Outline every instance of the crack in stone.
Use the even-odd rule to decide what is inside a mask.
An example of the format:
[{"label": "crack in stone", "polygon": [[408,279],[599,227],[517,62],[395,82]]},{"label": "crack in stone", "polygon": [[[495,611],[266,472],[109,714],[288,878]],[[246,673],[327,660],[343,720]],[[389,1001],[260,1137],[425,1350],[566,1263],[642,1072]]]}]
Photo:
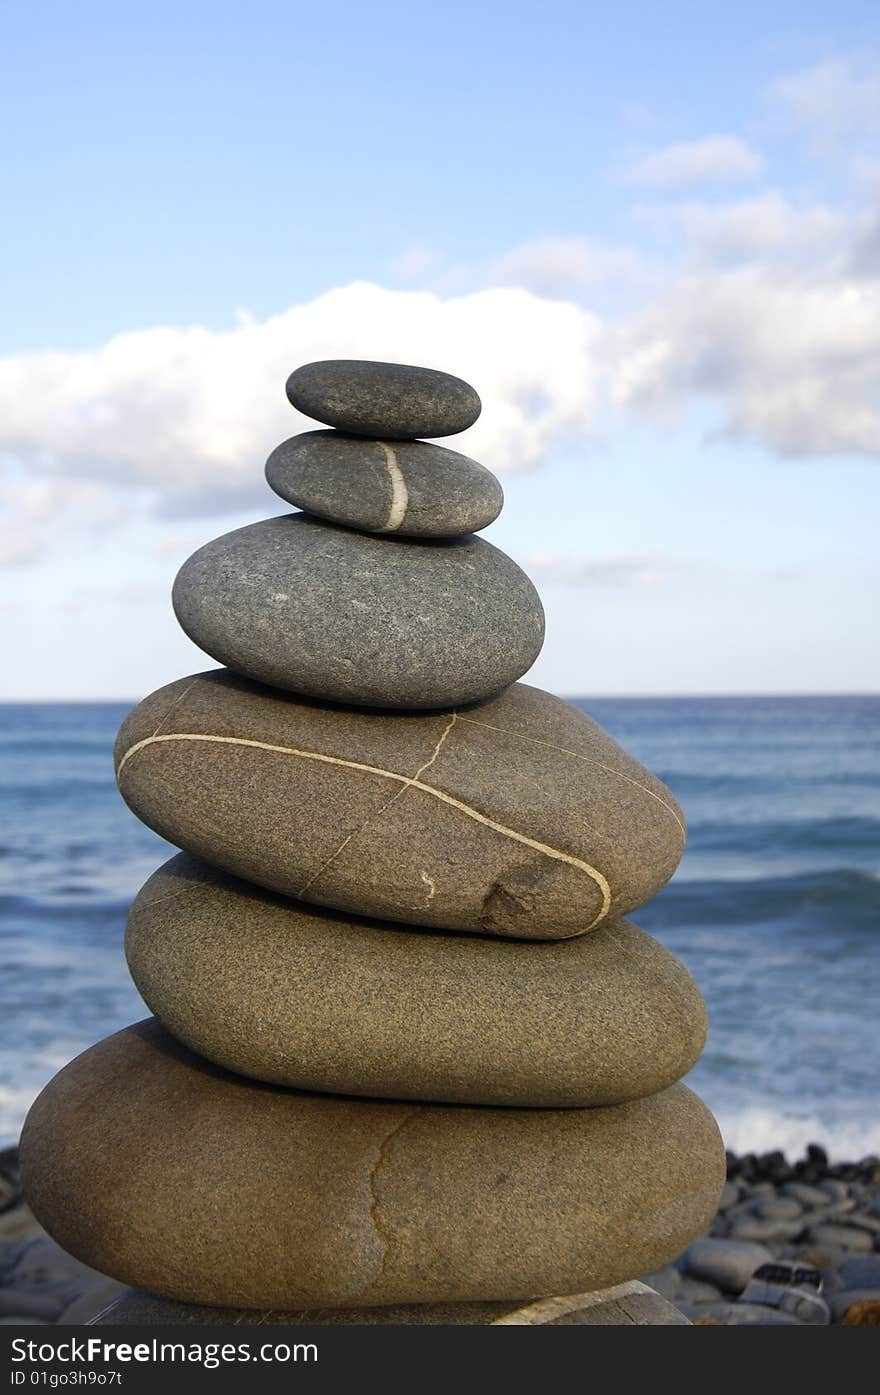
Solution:
[{"label": "crack in stone", "polygon": [[421,1106],[417,1106],[395,1125],[380,1143],[377,1155],[369,1176],[368,1182],[371,1198],[369,1219],[375,1233],[384,1246],[378,1273],[355,1297],[360,1301],[379,1285],[383,1280],[392,1249],[392,1237],[383,1225],[380,1214],[381,1200],[378,1190],[378,1180],[388,1158],[388,1151],[392,1142],[409,1122],[423,1111]]},{"label": "crack in stone", "polygon": [[445,741],[455,724],[458,714],[454,711],[451,718],[438,739],[428,760],[422,764],[413,776],[377,811],[368,815],[366,819],[352,831],[318,869],[295,893],[300,899],[318,881],[344,850],[352,840],[363,832],[372,824],[383,817],[387,811],[406,791],[436,760]]},{"label": "crack in stone", "polygon": [[686,829],[675,810],[664,799],[638,780],[594,758],[555,744],[526,736],[521,733],[485,722],[481,722],[462,715],[459,720],[491,731],[568,755],[596,766],[614,776],[628,782],[660,804],[674,819],[682,835],[683,840],[686,840]]},{"label": "crack in stone", "polygon": [[586,861],[497,822],[477,809],[436,786],[424,782],[416,776],[408,777],[384,768],[321,753],[246,738],[207,733],[170,733],[145,738],[130,747],[121,761],[117,774],[119,779],[127,762],[139,751],[151,745],[173,741],[235,745],[300,757],[359,771],[378,777],[398,781],[406,788],[415,789],[441,801],[478,823],[505,837],[531,848],[554,860],[562,862],[585,873],[598,886],[602,899],[602,908],[585,930],[591,930],[604,919],[611,907],[611,888],[604,874]]}]

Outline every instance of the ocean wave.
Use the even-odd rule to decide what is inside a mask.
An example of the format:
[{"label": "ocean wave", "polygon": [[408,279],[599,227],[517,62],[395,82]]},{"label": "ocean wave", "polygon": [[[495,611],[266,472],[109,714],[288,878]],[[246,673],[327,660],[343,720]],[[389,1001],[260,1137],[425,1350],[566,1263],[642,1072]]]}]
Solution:
[{"label": "ocean wave", "polygon": [[880,875],[850,868],[834,868],[791,876],[759,877],[749,880],[682,880],[672,883],[638,913],[647,929],[682,928],[686,926],[736,926],[747,930],[773,924],[779,928],[876,931],[880,925]]},{"label": "ocean wave", "polygon": [[869,1117],[836,1119],[819,1111],[803,1115],[782,1109],[756,1105],[738,1109],[718,1109],[716,1116],[726,1147],[736,1153],[781,1150],[791,1159],[801,1156],[809,1143],[815,1142],[824,1145],[833,1161],[854,1161],[870,1154],[880,1154],[880,1121]]}]

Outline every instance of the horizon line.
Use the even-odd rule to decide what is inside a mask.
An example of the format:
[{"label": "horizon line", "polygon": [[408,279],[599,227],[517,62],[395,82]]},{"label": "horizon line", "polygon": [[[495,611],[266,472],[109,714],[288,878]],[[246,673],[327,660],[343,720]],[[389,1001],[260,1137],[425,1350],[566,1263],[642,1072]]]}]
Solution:
[{"label": "horizon line", "polygon": [[[551,694],[565,701],[631,701],[648,700],[652,701],[706,699],[791,699],[833,697],[843,698],[880,697],[879,689],[846,689],[706,691],[650,692],[564,692]],[[151,694],[146,693],[139,697],[130,695],[86,696],[62,696],[0,697],[0,707],[48,705],[117,705],[125,703],[138,704]],[[379,709],[389,713],[431,709]],[[291,692],[291,696],[301,698],[305,696]],[[279,693],[285,693],[284,689],[273,689]],[[306,697],[306,701],[322,701]],[[354,704],[337,704],[344,706],[358,706]]]}]

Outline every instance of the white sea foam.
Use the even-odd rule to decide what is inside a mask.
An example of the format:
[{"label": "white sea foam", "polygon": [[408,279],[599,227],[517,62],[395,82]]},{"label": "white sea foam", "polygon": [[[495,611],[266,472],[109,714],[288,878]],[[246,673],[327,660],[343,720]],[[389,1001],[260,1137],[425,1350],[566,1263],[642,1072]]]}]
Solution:
[{"label": "white sea foam", "polygon": [[808,1143],[815,1142],[825,1147],[833,1161],[853,1161],[873,1153],[880,1154],[880,1121],[876,1118],[835,1118],[830,1114],[824,1118],[820,1113],[799,1114],[764,1106],[754,1106],[738,1110],[719,1109],[716,1116],[727,1148],[737,1153],[782,1150],[791,1161],[802,1156]]},{"label": "white sea foam", "polygon": [[14,1088],[0,1084],[0,1148],[17,1142],[27,1111],[39,1092],[40,1086],[29,1088]]}]

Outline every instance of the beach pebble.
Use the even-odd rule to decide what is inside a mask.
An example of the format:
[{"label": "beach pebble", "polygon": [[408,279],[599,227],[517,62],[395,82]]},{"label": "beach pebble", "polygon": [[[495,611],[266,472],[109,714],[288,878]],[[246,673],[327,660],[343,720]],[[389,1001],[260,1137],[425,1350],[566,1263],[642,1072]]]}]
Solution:
[{"label": "beach pebble", "polygon": [[739,1302],[721,1302],[723,1303],[702,1305],[691,1317],[696,1325],[794,1325],[801,1326],[805,1325],[796,1317],[780,1309],[759,1304]]},{"label": "beach pebble", "polygon": [[721,1239],[704,1237],[695,1241],[683,1256],[683,1264],[686,1272],[694,1277],[714,1284],[726,1293],[742,1293],[755,1270],[773,1259],[773,1253],[762,1244],[731,1239]]},{"label": "beach pebble", "polygon": [[376,438],[409,439],[457,434],[471,426],[480,415],[481,403],[475,389],[458,377],[428,368],[379,361],[326,360],[305,364],[292,373],[286,383],[287,398],[298,411],[341,431]]},{"label": "beach pebble", "polygon": [[694,1278],[682,1272],[673,1265],[669,1265],[642,1277],[642,1281],[678,1307],[688,1303],[692,1306],[702,1303],[717,1301],[721,1298],[721,1290],[715,1285]]},{"label": "beach pebble", "polygon": [[880,1305],[880,1286],[860,1288],[849,1288],[824,1294],[830,1310],[833,1321],[839,1323],[855,1305],[863,1303],[871,1303]]},{"label": "beach pebble", "polygon": [[819,1189],[827,1194],[833,1203],[846,1206],[851,1209],[854,1205],[847,1184],[841,1181],[832,1178],[824,1180]]},{"label": "beach pebble", "polygon": [[399,716],[297,701],[220,671],[181,679],[147,698],[127,717],[116,742],[119,789],[138,817],[174,844],[237,876],[297,898],[380,919],[524,939],[559,939],[585,931],[647,902],[673,874],[684,845],[684,821],[671,794],[582,712],[557,698],[521,683],[476,710]]},{"label": "beach pebble", "polygon": [[232,531],[200,548],[180,569],[173,587],[173,606],[183,630],[201,649],[236,672],[281,689],[321,699],[386,708],[436,708],[468,703],[499,692],[529,669],[541,649],[544,633],[544,611],[531,581],[508,556],[475,535],[447,542],[379,538],[330,525],[302,513],[273,518]]},{"label": "beach pebble", "polygon": [[872,1237],[869,1232],[853,1227],[829,1223],[812,1226],[807,1233],[807,1239],[811,1244],[833,1246],[843,1249],[869,1252],[873,1249]]},{"label": "beach pebble", "polygon": [[22,1194],[17,1156],[17,1150],[11,1146],[0,1150],[0,1214],[10,1211],[20,1203]]},{"label": "beach pebble", "polygon": [[805,1208],[817,1208],[826,1207],[828,1200],[828,1196],[821,1188],[800,1182],[789,1182],[784,1184],[781,1190],[783,1196],[792,1198]]},{"label": "beach pebble", "polygon": [[119,1290],[120,1286],[82,1263],[45,1234],[38,1234],[16,1241],[7,1243],[0,1247],[0,1313],[4,1316],[20,1316],[34,1322],[51,1323],[61,1320],[61,1315],[74,1304],[101,1288],[108,1302]]},{"label": "beach pebble", "polygon": [[625,920],[549,947],[490,937],[435,934],[360,920],[272,895],[181,854],[159,868],[138,894],[127,921],[126,952],[133,979],[148,1006],[174,1035],[199,1054],[231,1070],[271,1083],[370,1097],[547,1107],[614,1105],[670,1086],[696,1062],[705,1040],[705,1007],[691,976],[665,948]]},{"label": "beach pebble", "polygon": [[867,1231],[876,1237],[880,1236],[880,1218],[865,1213],[861,1211],[854,1211],[846,1215],[846,1225],[853,1226]]},{"label": "beach pebble", "polygon": [[843,1288],[880,1288],[880,1255],[866,1254],[846,1257],[839,1266],[837,1276]]},{"label": "beach pebble", "polygon": [[740,1197],[740,1189],[735,1182],[729,1181],[725,1183],[719,1203],[719,1211],[726,1211],[735,1206]]},{"label": "beach pebble", "polygon": [[803,1217],[803,1208],[796,1199],[788,1197],[761,1197],[755,1204],[755,1212],[758,1217],[769,1220],[791,1221]]},{"label": "beach pebble", "polygon": [[25,1194],[42,1225],[86,1264],[158,1295],[208,1305],[290,1309],[292,1305],[365,1307],[393,1303],[496,1300],[500,1289],[517,1298],[603,1289],[662,1264],[709,1224],[724,1180],[723,1147],[710,1111],[681,1083],[641,1100],[607,1108],[562,1110],[451,1107],[344,1098],[279,1089],[231,1076],[183,1049],[152,1019],[107,1038],[65,1067],[43,1091],[27,1116],[20,1147]]},{"label": "beach pebble", "polygon": [[794,1239],[801,1233],[803,1226],[801,1221],[766,1220],[758,1217],[751,1217],[736,1221],[730,1228],[729,1235],[735,1239],[768,1243]]},{"label": "beach pebble", "polygon": [[391,443],[350,436],[333,431],[316,431],[295,436],[279,445],[266,462],[266,477],[272,489],[282,498],[316,516],[362,531],[402,536],[455,537],[482,530],[498,516],[504,500],[501,486],[489,470],[466,456],[440,446],[418,441]]}]

